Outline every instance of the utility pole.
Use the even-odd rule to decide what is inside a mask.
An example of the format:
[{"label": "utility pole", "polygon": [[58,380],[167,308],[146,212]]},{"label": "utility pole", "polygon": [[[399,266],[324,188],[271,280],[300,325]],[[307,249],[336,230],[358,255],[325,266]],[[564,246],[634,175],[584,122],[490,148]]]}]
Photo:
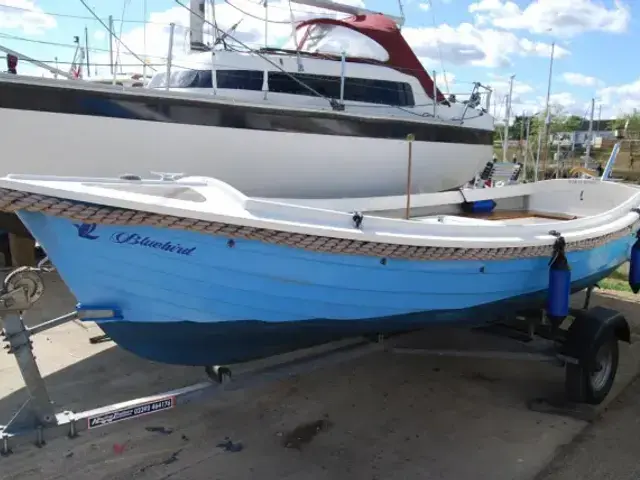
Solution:
[{"label": "utility pole", "polygon": [[524,133],[524,120],[526,117],[526,112],[523,112],[521,118],[522,120],[520,126],[519,147],[521,160],[524,161],[523,145]]},{"label": "utility pole", "polygon": [[513,87],[513,82],[516,75],[512,75],[510,78],[509,94],[506,103],[506,113],[504,134],[503,149],[503,162],[507,162],[507,151],[509,143],[509,127],[511,112],[511,102]]},{"label": "utility pole", "polygon": [[533,117],[527,117],[526,135],[524,155],[523,163],[524,177],[525,181],[527,178],[527,162],[529,155],[529,144],[530,134],[531,118]]},{"label": "utility pole", "polygon": [[[536,182],[538,179],[538,175],[542,142],[542,137],[544,137],[545,143],[551,120],[549,108],[550,95],[552,79],[553,64],[555,48],[555,41],[551,45],[551,50],[549,70],[548,84],[545,107],[545,123],[543,136],[538,131],[538,146],[536,158],[535,177]],[[543,166],[546,175],[546,161]],[[545,154],[547,149],[545,144]]]},{"label": "utility pole", "polygon": [[584,163],[584,167],[586,168],[590,159],[591,147],[592,143],[593,131],[593,123],[595,104],[595,99],[592,97],[591,104],[590,119],[589,124],[589,128],[586,140],[587,142],[585,159]]}]

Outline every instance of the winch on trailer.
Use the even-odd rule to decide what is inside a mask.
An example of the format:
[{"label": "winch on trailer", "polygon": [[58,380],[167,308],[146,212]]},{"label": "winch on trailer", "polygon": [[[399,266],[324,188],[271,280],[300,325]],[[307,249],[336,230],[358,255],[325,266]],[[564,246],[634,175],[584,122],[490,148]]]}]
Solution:
[{"label": "winch on trailer", "polygon": [[[593,287],[589,287],[583,309],[569,310],[570,327],[563,329],[562,322],[548,320],[544,311],[514,312],[513,316],[473,330],[479,334],[490,334],[514,340],[517,349],[496,351],[478,350],[409,349],[394,346],[394,338],[379,336],[373,339],[357,338],[340,341],[276,357],[252,369],[241,366],[213,366],[205,368],[207,380],[190,386],[81,412],[55,411],[49,393],[34,357],[31,336],[77,318],[88,320],[113,317],[116,309],[73,312],[29,328],[23,323],[22,316],[44,293],[44,283],[39,272],[52,270],[43,262],[36,268],[19,268],[10,273],[4,280],[0,294],[0,314],[4,328],[2,333],[10,354],[16,358],[29,398],[4,427],[0,424],[0,453],[7,455],[20,444],[28,443],[43,446],[46,440],[58,436],[76,437],[81,432],[164,411],[223,392],[255,387],[266,383],[346,361],[374,352],[432,355],[444,355],[521,360],[549,361],[556,365],[565,367],[565,390],[569,400],[578,403],[599,404],[608,395],[615,379],[618,366],[618,341],[630,342],[630,329],[624,317],[617,311],[600,307],[588,308]],[[241,375],[231,374],[236,367],[241,371]]]}]

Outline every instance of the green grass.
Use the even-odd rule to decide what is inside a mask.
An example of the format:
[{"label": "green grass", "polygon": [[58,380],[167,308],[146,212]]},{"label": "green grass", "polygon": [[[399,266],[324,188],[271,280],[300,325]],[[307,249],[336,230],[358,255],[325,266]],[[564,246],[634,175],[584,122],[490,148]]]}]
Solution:
[{"label": "green grass", "polygon": [[620,268],[612,273],[609,277],[600,281],[599,285],[602,289],[609,290],[624,292],[632,292],[630,287],[628,283],[628,278],[626,273]]},{"label": "green grass", "polygon": [[602,280],[598,283],[601,288],[605,290],[617,291],[624,292],[632,292],[631,288],[626,280],[624,281],[616,279],[610,277]]}]

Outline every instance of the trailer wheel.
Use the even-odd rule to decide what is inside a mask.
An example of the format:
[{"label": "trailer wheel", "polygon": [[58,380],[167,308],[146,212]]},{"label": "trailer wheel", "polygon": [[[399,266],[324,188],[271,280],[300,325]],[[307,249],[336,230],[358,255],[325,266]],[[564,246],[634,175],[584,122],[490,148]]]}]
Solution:
[{"label": "trailer wheel", "polygon": [[619,358],[618,340],[613,328],[605,328],[593,341],[590,348],[583,354],[578,363],[566,363],[565,389],[568,399],[575,402],[596,405],[601,403],[609,393],[613,385],[617,373]]}]

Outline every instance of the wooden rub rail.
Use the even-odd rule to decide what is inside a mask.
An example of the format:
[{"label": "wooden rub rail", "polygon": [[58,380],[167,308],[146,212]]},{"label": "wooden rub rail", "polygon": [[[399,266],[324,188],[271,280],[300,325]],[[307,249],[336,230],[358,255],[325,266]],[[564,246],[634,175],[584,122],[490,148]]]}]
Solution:
[{"label": "wooden rub rail", "polygon": [[[503,260],[523,258],[550,257],[553,252],[553,245],[494,248],[470,248],[413,246],[354,240],[287,232],[277,230],[244,226],[157,214],[135,210],[114,208],[6,189],[0,189],[0,211],[13,212],[20,210],[42,213],[85,223],[128,226],[148,226],[190,231],[239,239],[255,240],[267,243],[325,253],[370,256],[395,259],[422,260]],[[617,231],[598,237],[567,243],[566,251],[577,251],[593,249],[630,234],[633,229],[633,224]]]}]

